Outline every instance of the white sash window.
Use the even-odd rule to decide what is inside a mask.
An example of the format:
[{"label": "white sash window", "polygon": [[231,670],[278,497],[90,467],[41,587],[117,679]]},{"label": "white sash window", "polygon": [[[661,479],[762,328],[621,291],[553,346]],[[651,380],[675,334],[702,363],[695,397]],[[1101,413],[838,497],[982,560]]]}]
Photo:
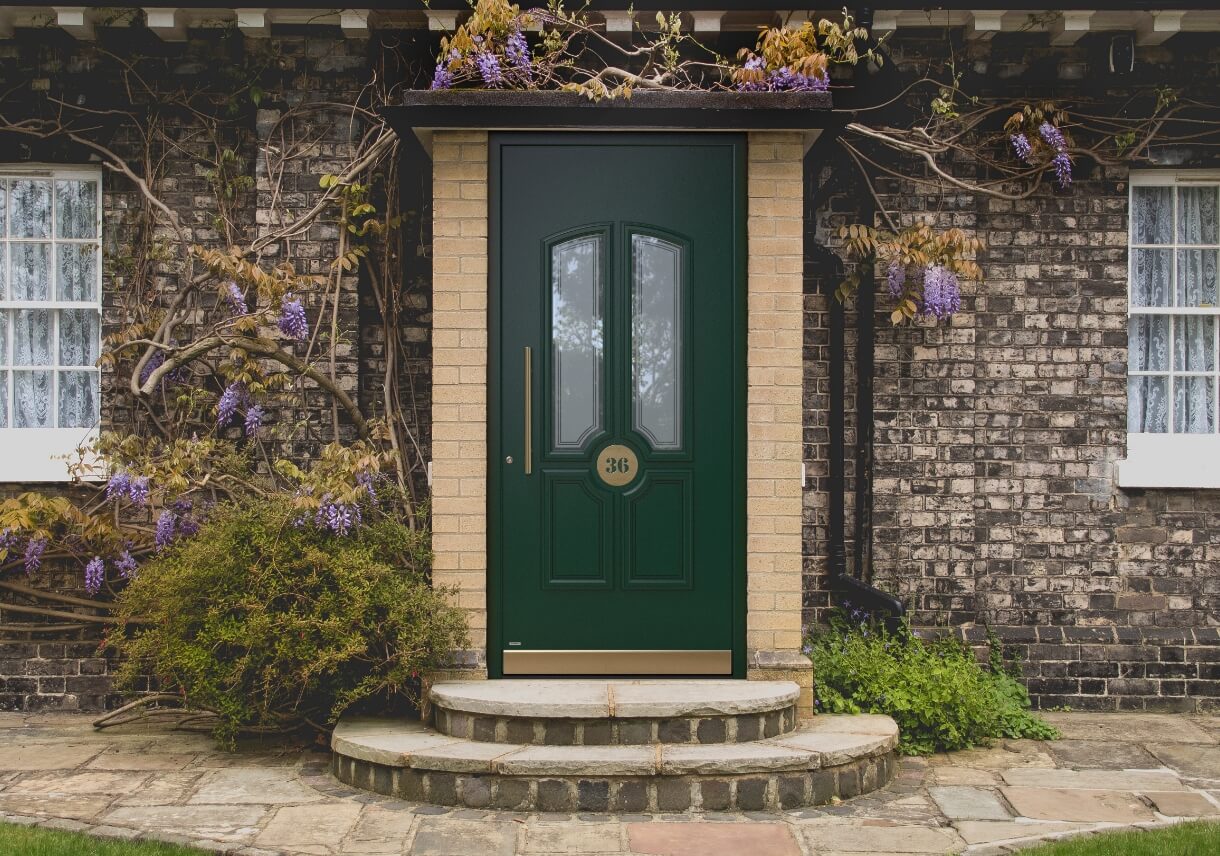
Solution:
[{"label": "white sash window", "polygon": [[55,481],[68,479],[66,456],[96,435],[100,417],[100,374],[97,365],[101,344],[101,176],[98,169],[0,166],[0,481]]}]

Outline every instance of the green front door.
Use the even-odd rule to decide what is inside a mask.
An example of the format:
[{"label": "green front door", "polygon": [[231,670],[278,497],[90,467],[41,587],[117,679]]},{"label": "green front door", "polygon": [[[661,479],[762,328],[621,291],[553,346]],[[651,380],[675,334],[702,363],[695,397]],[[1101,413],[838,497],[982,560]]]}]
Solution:
[{"label": "green front door", "polygon": [[744,674],[744,140],[736,135],[599,134],[493,135],[491,149],[490,494],[489,668],[492,674]]}]

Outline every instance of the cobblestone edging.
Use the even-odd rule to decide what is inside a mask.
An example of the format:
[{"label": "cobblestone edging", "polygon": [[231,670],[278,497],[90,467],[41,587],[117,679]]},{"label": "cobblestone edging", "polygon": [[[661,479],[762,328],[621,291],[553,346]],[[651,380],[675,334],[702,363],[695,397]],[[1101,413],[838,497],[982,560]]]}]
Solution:
[{"label": "cobblestone edging", "polygon": [[795,705],[764,713],[670,718],[594,719],[585,720],[562,718],[482,716],[436,708],[433,725],[440,733],[473,741],[533,745],[584,745],[591,746],[620,745],[744,743],[778,736],[793,731],[797,724]]},{"label": "cobblestone edging", "polygon": [[697,776],[514,776],[466,773],[394,767],[333,754],[331,771],[339,781],[357,788],[410,801],[449,806],[547,812],[685,812],[691,810],[714,811],[768,811],[827,804],[836,798],[846,799],[877,790],[894,778],[898,764],[893,751],[816,770],[733,775]]}]

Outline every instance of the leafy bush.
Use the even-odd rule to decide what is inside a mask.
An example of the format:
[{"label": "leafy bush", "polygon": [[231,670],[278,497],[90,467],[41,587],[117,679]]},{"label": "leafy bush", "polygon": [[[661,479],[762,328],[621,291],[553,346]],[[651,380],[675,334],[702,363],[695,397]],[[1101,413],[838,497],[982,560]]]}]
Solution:
[{"label": "leafy bush", "polygon": [[989,665],[981,665],[967,646],[950,637],[921,640],[904,627],[892,635],[880,626],[848,620],[847,616],[835,615],[829,628],[812,639],[807,649],[814,662],[817,704],[823,713],[878,713],[892,716],[900,727],[900,752],[910,755],[925,755],[937,751],[961,749],[984,744],[994,737],[1052,739],[1059,735],[1055,729],[1029,710],[1030,700],[1025,688],[1014,676],[1014,669],[1004,663],[1000,648],[992,638]]},{"label": "leafy bush", "polygon": [[366,515],[363,524],[344,537],[307,523],[290,497],[223,504],[212,510],[197,536],[174,544],[142,568],[120,596],[117,611],[124,628],[113,641],[124,658],[119,685],[132,689],[141,676],[154,675],[166,691],[181,693],[184,705],[216,715],[215,737],[228,746],[242,729],[321,728],[358,701],[408,694],[420,672],[439,665],[446,652],[466,644],[463,615],[447,602],[448,591],[431,589],[422,570],[428,558],[427,537],[383,515]]}]

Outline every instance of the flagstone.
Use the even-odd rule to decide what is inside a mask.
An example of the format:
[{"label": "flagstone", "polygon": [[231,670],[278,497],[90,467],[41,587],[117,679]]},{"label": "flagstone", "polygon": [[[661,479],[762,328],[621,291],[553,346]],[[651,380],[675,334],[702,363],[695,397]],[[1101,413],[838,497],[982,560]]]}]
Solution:
[{"label": "flagstone", "polygon": [[515,852],[518,824],[489,821],[467,821],[438,817],[425,817],[420,820],[410,852],[413,856],[512,856]]},{"label": "flagstone", "polygon": [[1089,824],[1020,820],[1006,821],[963,821],[954,825],[958,833],[968,845],[991,843],[1001,841],[1030,838],[1071,832],[1090,828]]},{"label": "flagstone", "polygon": [[1146,792],[1142,795],[1151,800],[1161,814],[1173,817],[1207,817],[1220,815],[1220,805],[1210,800],[1201,793],[1193,792],[1170,792],[1166,793]]},{"label": "flagstone", "polygon": [[964,786],[949,786],[947,787],[932,787],[928,791],[945,816],[952,820],[1004,820],[1012,817],[994,792],[980,788]]},{"label": "flagstone", "polygon": [[1064,739],[1047,743],[1050,754],[1063,765],[1078,768],[1121,769],[1151,769],[1163,766],[1147,749],[1138,744],[1115,741]]},{"label": "flagstone", "polygon": [[769,856],[800,856],[800,850],[791,830],[781,823],[751,823],[692,822],[688,823],[634,823],[627,826],[630,853],[651,856],[739,856],[746,853],[765,854]]},{"label": "flagstone", "polygon": [[10,784],[6,790],[9,794],[70,796],[76,794],[97,794],[115,796],[127,794],[139,789],[148,776],[121,772],[49,772],[26,776]]},{"label": "flagstone", "polygon": [[878,852],[911,853],[931,853],[940,854],[952,852],[960,847],[960,838],[950,829],[910,825],[872,826],[868,825],[836,823],[832,825],[810,825],[803,827],[802,832],[808,845],[817,853],[832,850],[854,853],[865,853],[874,854]]},{"label": "flagstone", "polygon": [[109,795],[98,795],[74,796],[70,799],[48,799],[48,795],[17,794],[6,791],[0,794],[0,811],[45,816],[65,817],[80,820],[87,820],[95,817],[109,809],[113,801],[113,797]]},{"label": "flagstone", "polygon": [[194,753],[164,753],[133,751],[125,748],[112,747],[99,754],[85,766],[90,769],[107,770],[151,771],[181,771],[193,762],[196,756]]},{"label": "flagstone", "polygon": [[103,744],[53,742],[36,744],[24,743],[0,745],[0,769],[11,771],[29,771],[71,769],[82,765],[100,753],[105,748]]},{"label": "flagstone", "polygon": [[1150,790],[1171,791],[1184,789],[1177,775],[1171,772],[1149,771],[1064,770],[1043,770],[1014,769],[1005,771],[1002,775],[1005,782],[1013,786],[1049,788],[1071,788],[1107,790]]},{"label": "flagstone", "polygon": [[1159,742],[1148,746],[1149,750],[1164,764],[1190,777],[1216,780],[1220,780],[1220,747],[1177,744],[1163,744]]},{"label": "flagstone", "polygon": [[164,805],[180,803],[192,792],[203,776],[203,772],[169,772],[155,775],[140,787],[121,797],[116,804],[125,806]]},{"label": "flagstone", "polygon": [[538,823],[529,825],[526,830],[523,853],[530,855],[553,852],[583,854],[608,852],[613,853],[621,852],[622,825],[618,822],[592,823],[583,822],[578,824]]},{"label": "flagstone", "polygon": [[212,771],[203,780],[189,802],[196,805],[211,804],[233,805],[248,804],[262,804],[266,805],[311,802],[324,798],[318,792],[301,784],[293,770],[255,768],[230,768]]},{"label": "flagstone", "polygon": [[360,803],[349,801],[336,802],[303,806],[292,806],[276,809],[269,821],[255,839],[256,846],[295,851],[299,853],[329,853],[332,848],[337,849],[356,823],[363,807]]},{"label": "flagstone", "polygon": [[1217,738],[1186,717],[1169,714],[1127,714],[1072,712],[1051,712],[1041,713],[1045,719],[1061,731],[1062,737],[1069,739],[1115,741],[1141,743],[1151,739],[1161,743],[1218,743]]},{"label": "flagstone", "polygon": [[1084,822],[1137,823],[1154,819],[1151,810],[1132,793],[1123,791],[1025,787],[1005,787],[1000,790],[1019,815],[1035,819]]},{"label": "flagstone", "polygon": [[268,812],[267,807],[252,805],[186,805],[182,806],[125,806],[116,808],[103,816],[106,823],[136,827],[147,830],[181,833],[226,841],[249,841],[258,831],[258,827]]}]

